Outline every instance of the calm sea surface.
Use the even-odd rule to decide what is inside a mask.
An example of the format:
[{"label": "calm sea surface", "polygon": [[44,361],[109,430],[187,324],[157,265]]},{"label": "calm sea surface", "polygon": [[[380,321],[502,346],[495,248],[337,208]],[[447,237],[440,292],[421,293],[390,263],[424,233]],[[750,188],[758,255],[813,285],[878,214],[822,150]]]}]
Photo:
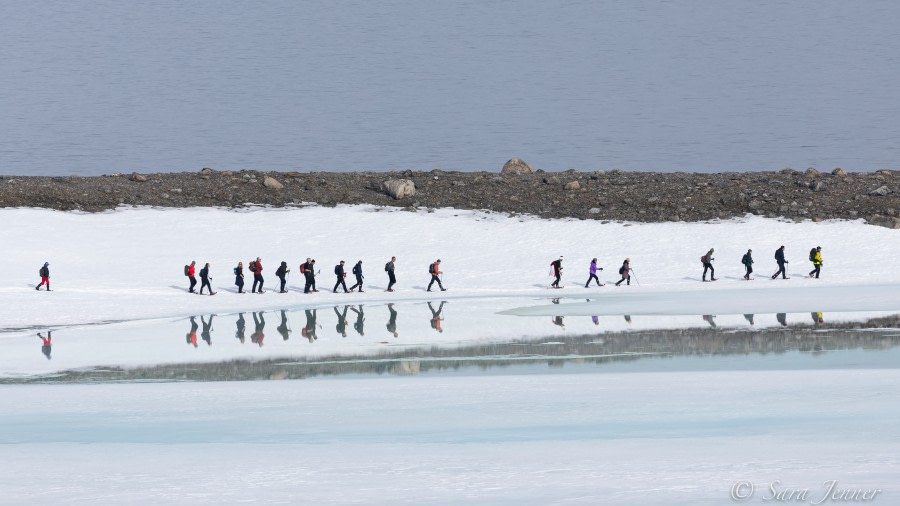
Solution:
[{"label": "calm sea surface", "polygon": [[196,170],[202,167],[319,170],[430,168],[495,171],[513,155],[544,169],[764,170],[785,167],[872,169],[900,166],[900,1],[699,2],[645,1],[487,1],[353,0],[328,2],[274,1],[66,1],[0,2],[0,174],[98,174],[136,170]]}]

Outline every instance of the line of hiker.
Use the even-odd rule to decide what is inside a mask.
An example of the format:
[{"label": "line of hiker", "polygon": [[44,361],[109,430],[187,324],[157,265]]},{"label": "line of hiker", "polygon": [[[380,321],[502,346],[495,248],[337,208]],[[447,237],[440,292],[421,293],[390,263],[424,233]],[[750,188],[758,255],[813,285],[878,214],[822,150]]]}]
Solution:
[{"label": "line of hiker", "polygon": [[[355,292],[364,293],[363,284],[365,277],[363,273],[363,261],[359,259],[350,272],[355,276],[355,283],[348,288],[346,282],[345,260],[340,260],[334,268],[334,273],[336,280],[332,292],[337,294],[339,287],[345,293]],[[184,274],[189,280],[188,292],[203,294],[204,288],[208,288],[208,295],[216,295],[211,287],[210,264],[206,263],[199,273],[202,283],[199,293],[195,289],[197,283],[196,276],[196,261],[184,266]],[[300,272],[304,277],[304,293],[315,293],[319,291],[316,286],[316,278],[321,272],[316,266],[316,259],[308,258],[299,267]],[[258,257],[248,263],[247,269],[253,274],[254,281],[250,293],[265,294],[264,285],[262,258]],[[429,265],[428,272],[431,279],[425,291],[432,291],[432,286],[436,283],[441,291],[446,291],[442,283],[441,259],[437,260]],[[282,261],[274,273],[280,282],[279,293],[288,293],[287,284],[291,270],[286,261]],[[387,292],[393,292],[397,280],[395,274],[396,257],[392,257],[384,266],[388,279]],[[232,270],[235,277],[234,283],[239,294],[247,293],[243,290],[245,284],[244,266],[243,262],[239,262]],[[47,281],[49,287],[49,273]]]}]

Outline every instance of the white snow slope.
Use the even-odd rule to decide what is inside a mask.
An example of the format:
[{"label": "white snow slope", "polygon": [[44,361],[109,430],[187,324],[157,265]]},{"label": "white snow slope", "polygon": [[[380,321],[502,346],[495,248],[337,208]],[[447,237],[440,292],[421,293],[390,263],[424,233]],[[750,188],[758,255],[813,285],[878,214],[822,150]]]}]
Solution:
[{"label": "white snow slope", "polygon": [[[900,309],[900,269],[896,269],[900,232],[856,222],[791,223],[755,217],[712,223],[628,224],[573,220],[551,220],[448,209],[414,213],[367,206],[331,208],[245,209],[236,211],[210,208],[172,209],[125,208],[99,215],[34,209],[2,209],[0,217],[4,224],[5,266],[0,285],[0,329],[29,328],[243,310],[299,307],[303,305],[427,298],[428,264],[442,258],[447,297],[518,296],[595,296],[614,313],[726,314],[743,312],[749,303],[755,312],[877,310]],[[268,294],[234,294],[232,267],[241,259],[246,264],[257,256],[262,256]],[[343,258],[349,270],[358,258],[364,260],[367,294],[331,294],[334,265]],[[637,276],[630,287],[583,288],[592,256],[605,268],[600,279],[615,282],[622,259],[630,257]],[[181,270],[192,260],[211,263],[215,298],[185,294],[187,282]],[[298,266],[307,256],[318,259],[320,294],[305,295],[295,290],[303,285]],[[775,271],[774,250],[784,243],[793,278],[785,282],[767,279]],[[717,283],[700,283],[700,257],[711,247],[716,248]],[[808,279],[808,250],[817,245],[823,246],[824,265],[821,280]],[[549,262],[564,254],[564,290],[549,290]],[[291,294],[277,294],[274,271],[282,259],[289,262]],[[753,248],[758,278],[752,282],[742,281],[741,257],[748,248]],[[53,293],[35,292],[38,270],[45,260],[50,262]],[[397,256],[397,293],[385,294],[386,277],[383,267],[392,255]],[[248,290],[253,276],[246,270]]]}]

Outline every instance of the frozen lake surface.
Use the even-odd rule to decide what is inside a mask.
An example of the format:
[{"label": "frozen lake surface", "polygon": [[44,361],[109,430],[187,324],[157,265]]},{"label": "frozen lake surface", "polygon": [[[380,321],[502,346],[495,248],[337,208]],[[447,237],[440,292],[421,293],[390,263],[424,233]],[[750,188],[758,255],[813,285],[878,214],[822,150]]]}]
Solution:
[{"label": "frozen lake surface", "polygon": [[129,3],[108,0],[74,4],[65,1],[17,2],[5,6],[0,31],[0,174],[96,174],[132,171],[196,170],[202,167],[318,170],[435,168],[497,171],[506,160],[516,155],[543,169],[774,170],[785,166],[854,169],[898,168],[900,100],[895,84],[900,73],[900,3],[888,0],[869,1],[862,5],[840,1],[675,3],[659,0],[627,2],[483,2],[464,0],[423,3],[410,0],[310,3],[281,0],[254,3],[223,1]]}]

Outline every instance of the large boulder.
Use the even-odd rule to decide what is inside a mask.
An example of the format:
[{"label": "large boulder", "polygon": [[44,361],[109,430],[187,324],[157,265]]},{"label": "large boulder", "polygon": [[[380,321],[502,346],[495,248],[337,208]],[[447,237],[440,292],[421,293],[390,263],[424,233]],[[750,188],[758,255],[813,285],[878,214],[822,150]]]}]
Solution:
[{"label": "large boulder", "polygon": [[890,193],[890,189],[886,186],[883,185],[869,192],[868,195],[873,196],[885,196],[889,194]]},{"label": "large boulder", "polygon": [[283,184],[271,177],[267,176],[264,179],[263,183],[265,187],[271,189],[276,190],[280,190],[284,188]]},{"label": "large boulder", "polygon": [[501,170],[501,174],[511,174],[515,175],[526,174],[532,174],[534,171],[526,162],[518,158],[513,158],[506,162]]},{"label": "large boulder", "polygon": [[836,168],[832,171],[832,175],[837,176],[844,177],[842,176],[847,176],[847,172],[843,169],[839,167],[837,168]]},{"label": "large boulder", "polygon": [[132,181],[137,182],[147,182],[148,178],[144,175],[136,172],[133,172],[130,178]]},{"label": "large boulder", "polygon": [[404,198],[413,196],[416,194],[416,190],[414,182],[408,179],[393,179],[382,182],[382,190],[387,194],[396,200],[399,200]]},{"label": "large boulder", "polygon": [[577,181],[573,181],[566,183],[564,187],[565,190],[569,190],[571,191],[578,190],[581,188],[579,182]]}]

